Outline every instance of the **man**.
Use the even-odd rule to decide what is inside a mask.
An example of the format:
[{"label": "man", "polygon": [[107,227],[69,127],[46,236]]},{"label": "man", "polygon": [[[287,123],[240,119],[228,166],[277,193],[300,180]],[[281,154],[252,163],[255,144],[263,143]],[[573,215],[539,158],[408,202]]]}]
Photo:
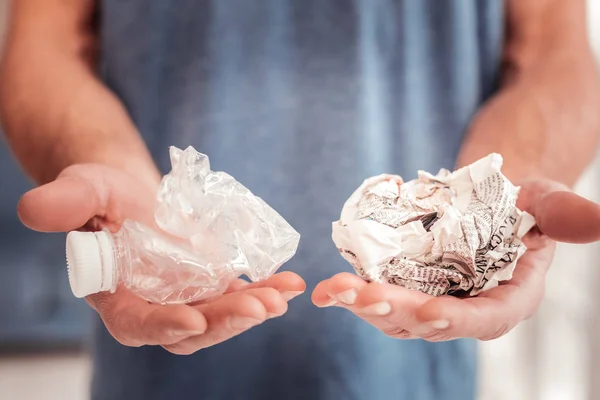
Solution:
[{"label": "man", "polygon": [[[585,0],[421,0],[302,0],[184,0],[173,2],[158,0],[21,0],[12,2],[8,40],[0,78],[2,117],[9,143],[25,169],[40,186],[24,195],[18,207],[21,220],[30,228],[44,232],[108,226],[115,230],[125,218],[148,219],[152,212],[152,200],[161,172],[167,172],[167,145],[193,146],[209,155],[215,169],[226,170],[271,204],[303,235],[298,253],[284,268],[290,270],[259,284],[234,283],[227,294],[195,307],[148,305],[121,287],[114,295],[91,295],[88,301],[101,317],[95,338],[93,399],[435,399],[472,399],[475,395],[475,342],[458,338],[492,339],[502,335],[535,311],[543,294],[544,276],[553,256],[554,240],[589,242],[600,238],[600,207],[567,191],[595,154],[600,126],[600,85],[586,37]],[[351,273],[330,240],[331,221],[336,220],[344,200],[367,177],[383,171],[413,177],[417,169],[434,170],[467,164],[493,151],[504,155],[506,175],[523,188],[518,205],[534,214],[540,227],[526,238],[530,249],[520,261],[512,281],[473,299],[436,298],[392,286],[366,283]],[[301,275],[313,291],[311,305]]]}]

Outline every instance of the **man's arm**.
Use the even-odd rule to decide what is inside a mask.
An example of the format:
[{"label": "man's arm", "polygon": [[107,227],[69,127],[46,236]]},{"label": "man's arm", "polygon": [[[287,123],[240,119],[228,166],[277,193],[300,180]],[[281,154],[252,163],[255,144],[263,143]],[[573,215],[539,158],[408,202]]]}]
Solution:
[{"label": "man's arm", "polygon": [[588,42],[585,0],[507,0],[508,28],[505,52],[505,68],[501,90],[480,111],[473,122],[459,156],[458,166],[466,165],[491,152],[501,153],[505,160],[503,171],[513,180],[535,177],[553,179],[571,187],[596,154],[600,132],[600,83],[594,58]]},{"label": "man's arm", "polygon": [[[27,172],[39,183],[46,183],[26,193],[19,202],[19,217],[29,228],[45,232],[61,232],[77,229],[86,224],[88,228],[118,228],[124,220],[130,218],[143,222],[152,220],[153,195],[160,177],[143,142],[121,103],[98,79],[95,71],[97,38],[93,26],[95,3],[91,0],[15,0],[12,5],[7,51],[0,72],[0,101],[3,121],[9,143]],[[176,354],[189,354],[231,338],[264,321],[285,314],[288,300],[304,291],[305,283],[298,275],[285,271],[255,285],[234,280],[227,294],[191,306],[182,304],[162,306],[150,304],[119,285],[115,294],[97,293],[86,298],[102,319],[108,330],[120,343],[130,346],[159,345]]]},{"label": "man's arm", "polygon": [[508,0],[508,35],[506,47],[506,69],[502,88],[477,115],[459,155],[459,165],[466,165],[492,152],[502,153],[505,160],[503,172],[521,187],[517,205],[535,216],[538,229],[534,229],[523,239],[528,249],[519,260],[510,280],[475,297],[461,299],[451,296],[431,297],[419,292],[392,285],[369,283],[354,275],[342,273],[320,283],[313,292],[313,302],[322,307],[334,304],[348,309],[390,336],[403,339],[420,337],[430,341],[444,341],[467,337],[489,340],[502,336],[537,310],[544,292],[545,275],[551,264],[556,240],[578,243],[588,243],[600,239],[600,206],[571,193],[565,185],[571,186],[596,153],[600,123],[600,91],[596,67],[587,42],[585,0]]},{"label": "man's arm", "polygon": [[159,174],[140,136],[123,106],[98,78],[96,69],[98,40],[94,24],[96,5],[95,0],[17,0],[10,3],[6,47],[0,66],[0,117],[10,146],[28,174],[38,183],[46,183],[53,180],[67,166],[79,163],[100,163],[130,172],[151,185],[158,184]]}]

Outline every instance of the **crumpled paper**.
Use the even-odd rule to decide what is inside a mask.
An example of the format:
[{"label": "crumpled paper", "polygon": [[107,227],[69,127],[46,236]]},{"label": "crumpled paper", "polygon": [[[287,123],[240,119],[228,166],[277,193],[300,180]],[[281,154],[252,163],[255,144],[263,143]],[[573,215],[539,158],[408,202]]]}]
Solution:
[{"label": "crumpled paper", "polygon": [[252,281],[264,280],[275,273],[278,268],[295,254],[299,243],[300,235],[287,221],[267,204],[227,173],[210,171],[209,157],[198,152],[191,146],[184,150],[171,146],[170,153],[172,168],[171,172],[163,177],[157,196],[158,205],[155,211],[155,220],[161,229],[173,236],[188,240],[194,252],[200,255],[203,260],[207,260],[204,267],[230,280],[246,274]]},{"label": "crumpled paper", "polygon": [[517,261],[527,249],[520,239],[536,224],[531,215],[516,208],[516,202],[519,191],[501,172],[502,158],[499,154],[491,154],[470,165],[453,172],[443,169],[436,175],[419,170],[417,179],[405,183],[400,176],[384,174],[367,179],[349,198],[342,209],[340,220],[333,223],[332,239],[342,255],[354,268],[358,275],[369,281],[395,284],[435,296],[462,293],[476,295],[497,285],[499,281],[510,280]]}]

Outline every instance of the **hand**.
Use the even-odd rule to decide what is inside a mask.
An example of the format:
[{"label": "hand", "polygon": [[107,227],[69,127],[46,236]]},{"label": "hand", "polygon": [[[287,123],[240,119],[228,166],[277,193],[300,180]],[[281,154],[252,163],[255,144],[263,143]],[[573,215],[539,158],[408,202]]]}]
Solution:
[{"label": "hand", "polygon": [[[98,313],[109,331],[117,341],[127,346],[160,345],[175,354],[188,354],[224,341],[268,319],[283,315],[287,310],[287,302],[305,290],[305,282],[297,275],[290,272],[282,272],[262,282],[250,284],[240,279],[232,283],[225,294],[191,305],[155,305],[147,302],[120,286],[114,294],[102,293],[89,296],[85,299]],[[55,181],[32,190],[24,195],[18,205],[18,213],[22,222],[31,229],[43,232],[65,232],[81,228],[95,230],[107,227],[115,232],[124,220],[130,218],[152,226],[155,194],[155,188],[147,187],[131,175],[100,165],[89,164],[71,166],[63,171]]]},{"label": "hand", "polygon": [[317,285],[312,296],[314,304],[321,307],[334,305],[346,308],[390,336],[403,339],[422,338],[431,341],[443,341],[466,337],[487,340],[497,338],[507,333],[521,321],[531,317],[539,306],[544,293],[545,277],[553,258],[556,241],[575,243],[587,243],[600,240],[600,206],[570,192],[567,187],[552,181],[535,180],[520,183],[522,189],[516,206],[535,215],[537,226],[523,238],[528,250],[518,261],[512,279],[473,298],[460,299],[452,296],[433,297],[423,293],[388,284],[368,283],[357,276],[349,273],[339,274]]}]

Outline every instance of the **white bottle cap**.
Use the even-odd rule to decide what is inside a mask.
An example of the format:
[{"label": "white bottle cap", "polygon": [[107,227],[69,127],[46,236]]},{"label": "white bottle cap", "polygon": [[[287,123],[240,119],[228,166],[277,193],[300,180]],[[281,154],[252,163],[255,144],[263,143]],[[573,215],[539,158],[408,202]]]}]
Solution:
[{"label": "white bottle cap", "polygon": [[68,233],[66,241],[66,251],[67,265],[70,285],[74,295],[79,298],[82,298],[95,293],[112,290],[115,266],[112,241],[107,232],[85,232],[73,231]]}]

